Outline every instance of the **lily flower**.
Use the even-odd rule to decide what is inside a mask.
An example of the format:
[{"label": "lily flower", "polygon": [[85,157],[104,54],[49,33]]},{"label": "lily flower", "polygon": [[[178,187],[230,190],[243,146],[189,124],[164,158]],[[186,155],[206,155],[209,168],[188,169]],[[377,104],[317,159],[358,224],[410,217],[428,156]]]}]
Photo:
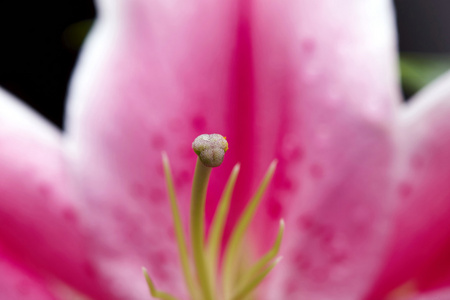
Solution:
[{"label": "lily flower", "polygon": [[[5,91],[0,91],[0,295],[6,299],[71,299],[75,293],[93,299],[151,299],[141,268],[145,266],[155,287],[180,299],[191,299],[185,282],[160,153],[166,152],[173,170],[173,184],[178,201],[182,231],[188,234],[190,195],[196,157],[189,145],[197,135],[216,132],[226,135],[231,147],[222,166],[213,170],[204,209],[206,232],[212,225],[214,212],[233,166],[240,161],[241,169],[230,205],[222,246],[230,241],[240,217],[273,159],[278,159],[278,167],[258,209],[238,257],[231,263],[248,266],[273,248],[283,218],[285,225],[282,245],[277,253],[284,258],[249,296],[254,300],[393,299],[450,299],[450,228],[449,224],[450,206],[450,75],[444,76],[404,105],[399,91],[395,32],[392,4],[389,0],[280,0],[231,0],[225,1],[187,0],[97,0],[98,18],[85,44],[71,83],[64,131],[60,131]],[[214,272],[207,280],[216,280]]]}]

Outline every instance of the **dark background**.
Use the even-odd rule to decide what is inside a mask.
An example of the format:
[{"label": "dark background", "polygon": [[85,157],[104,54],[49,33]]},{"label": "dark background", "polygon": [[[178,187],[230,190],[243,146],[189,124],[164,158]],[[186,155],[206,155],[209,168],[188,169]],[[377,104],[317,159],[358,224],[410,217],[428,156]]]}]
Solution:
[{"label": "dark background", "polygon": [[78,52],[78,46],[69,43],[67,39],[68,31],[76,23],[87,19],[92,20],[95,16],[95,10],[92,0],[46,0],[42,1],[28,0],[5,0],[0,2],[0,86],[8,90],[29,104],[46,117],[61,127],[67,86]]},{"label": "dark background", "polygon": [[[82,37],[83,28],[88,28],[89,21],[95,17],[95,9],[92,1],[84,0],[51,0],[41,1],[12,0],[0,2],[0,85],[28,103],[34,108],[57,125],[61,127],[68,81],[77,56]],[[450,53],[450,19],[447,15],[450,11],[450,0],[399,0],[395,2],[397,10],[397,16],[400,50],[405,52]]]}]

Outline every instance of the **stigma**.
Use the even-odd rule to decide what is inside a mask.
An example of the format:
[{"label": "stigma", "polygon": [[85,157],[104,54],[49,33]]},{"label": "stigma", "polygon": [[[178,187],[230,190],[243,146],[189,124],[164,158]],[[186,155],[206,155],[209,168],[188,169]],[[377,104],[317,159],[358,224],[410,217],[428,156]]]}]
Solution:
[{"label": "stigma", "polygon": [[201,162],[207,167],[217,167],[221,165],[223,161],[225,153],[228,149],[228,143],[226,140],[226,138],[219,134],[202,134],[195,139],[192,145],[193,150],[198,156]]},{"label": "stigma", "polygon": [[[198,156],[193,179],[191,195],[190,222],[190,241],[191,249],[189,249],[175,194],[175,190],[167,154],[163,153],[162,160],[174,225],[175,233],[184,280],[191,300],[239,300],[254,296],[257,289],[271,271],[282,260],[278,253],[281,245],[284,229],[284,221],[280,220],[278,233],[272,247],[268,252],[251,264],[242,264],[242,258],[246,256],[244,252],[244,239],[251,222],[276,169],[276,160],[271,163],[256,192],[250,200],[236,223],[226,244],[223,244],[223,234],[233,192],[240,168],[239,164],[235,165],[228,179],[218,205],[207,237],[205,227],[205,213],[206,193],[212,168],[220,166],[228,149],[226,138],[219,134],[202,134],[193,141],[192,148]],[[178,300],[172,294],[158,290],[144,267],[143,272],[152,296],[157,299],[168,300]],[[223,255],[219,254],[224,249]]]}]

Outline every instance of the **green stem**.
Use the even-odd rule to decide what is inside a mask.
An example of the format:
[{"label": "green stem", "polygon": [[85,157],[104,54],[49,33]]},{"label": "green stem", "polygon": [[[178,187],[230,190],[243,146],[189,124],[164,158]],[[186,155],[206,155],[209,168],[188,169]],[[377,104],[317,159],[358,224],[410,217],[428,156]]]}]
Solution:
[{"label": "green stem", "polygon": [[[222,239],[226,221],[230,205],[232,193],[235,185],[238,174],[240,169],[240,165],[236,164],[232,171],[220,200],[210,228],[208,240],[208,256],[209,266],[211,267],[210,274],[215,276],[218,268],[218,260],[220,249]],[[212,284],[214,285],[214,281]]]},{"label": "green stem", "polygon": [[212,168],[205,166],[198,158],[197,160],[192,187],[191,202],[191,240],[195,266],[202,291],[205,300],[213,300],[212,295],[211,286],[206,263],[205,246],[204,238],[205,228],[204,214],[205,210],[206,194],[208,183]]},{"label": "green stem", "polygon": [[157,290],[153,282],[148,274],[147,270],[144,268],[142,268],[143,273],[147,282],[150,292],[152,296],[153,297],[157,299],[166,300],[178,300],[173,295],[163,292]]},{"label": "green stem", "polygon": [[233,285],[232,279],[235,277],[236,267],[238,259],[239,248],[249,225],[252,219],[269,183],[273,176],[277,163],[275,159],[270,165],[262,181],[255,194],[245,208],[242,214],[237,222],[226,247],[224,255],[222,275],[223,274],[223,288],[227,300],[230,289]]}]

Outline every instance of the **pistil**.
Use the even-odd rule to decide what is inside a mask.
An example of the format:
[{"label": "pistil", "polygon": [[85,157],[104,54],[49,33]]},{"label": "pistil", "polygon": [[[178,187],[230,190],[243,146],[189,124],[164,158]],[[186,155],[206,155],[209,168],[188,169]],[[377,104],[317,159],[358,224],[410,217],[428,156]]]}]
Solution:
[{"label": "pistil", "polygon": [[213,300],[210,280],[206,263],[204,248],[205,243],[204,240],[204,234],[205,230],[204,217],[207,186],[211,172],[211,168],[204,165],[198,157],[196,166],[192,188],[191,205],[191,218],[190,222],[191,226],[191,240],[195,266],[202,293],[205,300]]}]

